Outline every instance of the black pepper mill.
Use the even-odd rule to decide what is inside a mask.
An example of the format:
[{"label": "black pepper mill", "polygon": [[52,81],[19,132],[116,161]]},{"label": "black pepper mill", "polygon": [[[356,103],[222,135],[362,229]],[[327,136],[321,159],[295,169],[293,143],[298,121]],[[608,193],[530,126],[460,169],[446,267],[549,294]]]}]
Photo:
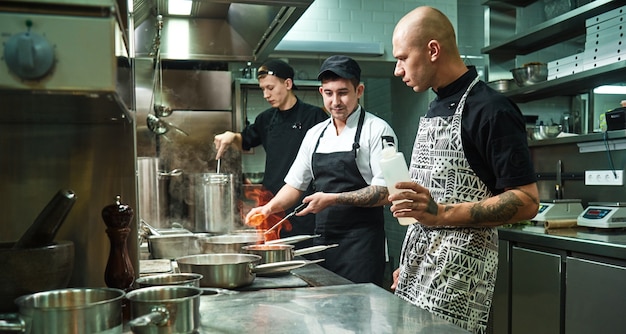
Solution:
[{"label": "black pepper mill", "polygon": [[120,203],[121,197],[117,195],[114,204],[106,206],[102,211],[102,217],[107,227],[106,232],[110,240],[110,251],[105,273],[105,282],[108,287],[120,289],[126,291],[130,290],[133,283],[135,275],[132,263],[129,256],[127,245],[127,239],[131,230],[129,225],[134,213],[132,207]]}]

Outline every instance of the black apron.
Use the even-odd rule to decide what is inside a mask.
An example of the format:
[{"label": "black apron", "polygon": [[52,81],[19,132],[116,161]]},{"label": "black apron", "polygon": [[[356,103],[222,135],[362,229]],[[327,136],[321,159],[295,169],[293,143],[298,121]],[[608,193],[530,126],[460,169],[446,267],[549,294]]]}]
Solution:
[{"label": "black apron", "polygon": [[[375,207],[371,208],[342,205],[333,205],[316,214],[316,228],[315,233],[322,236],[315,239],[315,243],[320,245],[338,243],[338,247],[328,249],[317,256],[326,260],[320,264],[333,272],[356,283],[372,283],[382,286],[384,273],[385,259],[385,241],[383,207]],[[312,159],[315,191],[320,191],[328,193],[336,193],[353,191],[369,186],[357,168],[356,157],[365,114],[362,108],[354,141],[352,151],[326,153],[314,153]],[[316,151],[327,127],[322,132],[317,141],[314,152]]]}]

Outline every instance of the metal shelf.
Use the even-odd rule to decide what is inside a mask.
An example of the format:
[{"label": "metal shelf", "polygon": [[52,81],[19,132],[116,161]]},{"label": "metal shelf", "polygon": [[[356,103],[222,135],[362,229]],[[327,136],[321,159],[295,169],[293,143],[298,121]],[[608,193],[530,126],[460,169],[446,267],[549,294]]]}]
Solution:
[{"label": "metal shelf", "polygon": [[626,75],[626,61],[622,61],[611,64],[552,80],[546,81],[532,85],[511,90],[503,93],[517,103],[564,95],[575,95],[588,92],[589,90],[601,85],[624,82]]},{"label": "metal shelf", "polygon": [[483,2],[483,5],[488,6],[501,6],[503,5],[508,6],[521,7],[525,7],[530,4],[535,2],[539,0],[488,0]]},{"label": "metal shelf", "polygon": [[[523,33],[517,34],[505,41],[497,44],[487,46],[481,50],[482,53],[489,54],[498,54],[525,55],[570,39],[579,36],[584,35],[586,31],[585,22],[588,18],[598,15],[623,5],[623,1],[613,0],[596,0],[536,26],[532,29]],[[513,0],[507,0],[506,3],[520,3],[529,1]]]}]

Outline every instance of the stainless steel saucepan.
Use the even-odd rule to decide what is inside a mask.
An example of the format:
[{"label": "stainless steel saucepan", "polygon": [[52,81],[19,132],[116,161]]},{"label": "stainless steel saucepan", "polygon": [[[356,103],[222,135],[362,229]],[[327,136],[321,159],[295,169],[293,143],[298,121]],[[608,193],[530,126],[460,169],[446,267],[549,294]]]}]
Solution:
[{"label": "stainless steel saucepan", "polygon": [[226,235],[221,235],[198,238],[198,243],[202,254],[243,253],[242,248],[244,246],[257,244],[263,242],[263,236],[259,234],[224,234]]},{"label": "stainless steel saucepan", "polygon": [[19,297],[15,301],[19,308],[19,312],[10,322],[0,318],[0,331],[4,333],[4,331],[30,333],[111,333],[122,333],[123,328],[122,307],[122,301],[125,294],[122,290],[110,288],[68,288],[41,292]]},{"label": "stainless steel saucepan", "polygon": [[200,299],[202,292],[199,288],[187,286],[159,286],[147,287],[134,290],[126,294],[126,298],[130,301],[130,314],[132,319],[129,323],[133,333],[143,334],[178,333],[195,333],[200,325],[200,315],[199,311]]},{"label": "stainless steel saucepan", "polygon": [[225,253],[221,254],[207,254],[193,255],[177,258],[176,261],[181,272],[186,273],[197,273],[204,276],[200,281],[200,286],[205,287],[211,287],[231,289],[246,286],[252,284],[257,274],[264,274],[281,273],[304,266],[311,263],[316,263],[316,261],[298,260],[280,262],[264,264],[258,264],[262,257],[258,255],[235,253]]},{"label": "stainless steel saucepan", "polygon": [[165,273],[167,274],[150,275],[139,278],[135,280],[135,284],[140,288],[156,286],[172,285],[196,287],[201,289],[204,295],[213,295],[222,294],[229,295],[238,293],[238,291],[231,290],[220,288],[200,287],[200,281],[203,277],[203,275],[195,273]]}]

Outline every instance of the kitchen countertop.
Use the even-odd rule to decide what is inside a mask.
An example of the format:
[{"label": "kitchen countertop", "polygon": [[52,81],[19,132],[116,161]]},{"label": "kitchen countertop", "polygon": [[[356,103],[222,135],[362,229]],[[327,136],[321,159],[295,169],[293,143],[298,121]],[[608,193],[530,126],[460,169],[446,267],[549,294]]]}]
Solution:
[{"label": "kitchen countertop", "polygon": [[571,228],[559,228],[546,230],[543,226],[521,225],[515,225],[511,227],[503,227],[499,228],[499,239],[529,244],[575,252],[626,260],[626,229],[594,229],[580,226]]},{"label": "kitchen countertop", "polygon": [[269,289],[230,295],[202,296],[200,306],[201,324],[200,333],[266,333],[277,334],[308,333],[406,333],[469,333],[456,326],[439,318],[424,310],[402,300],[386,290],[372,284],[349,284],[321,287],[282,289]]},{"label": "kitchen countertop", "polygon": [[[232,295],[204,295],[200,297],[200,308],[201,326],[198,333],[266,333],[277,334],[308,333],[409,333],[468,333],[468,332],[420,308],[402,300],[389,291],[372,284],[356,284],[316,264],[309,264],[284,275],[273,277],[257,277],[250,286],[237,289],[240,293]],[[126,323],[124,333],[131,333]],[[306,284],[294,284],[295,280]]]}]

